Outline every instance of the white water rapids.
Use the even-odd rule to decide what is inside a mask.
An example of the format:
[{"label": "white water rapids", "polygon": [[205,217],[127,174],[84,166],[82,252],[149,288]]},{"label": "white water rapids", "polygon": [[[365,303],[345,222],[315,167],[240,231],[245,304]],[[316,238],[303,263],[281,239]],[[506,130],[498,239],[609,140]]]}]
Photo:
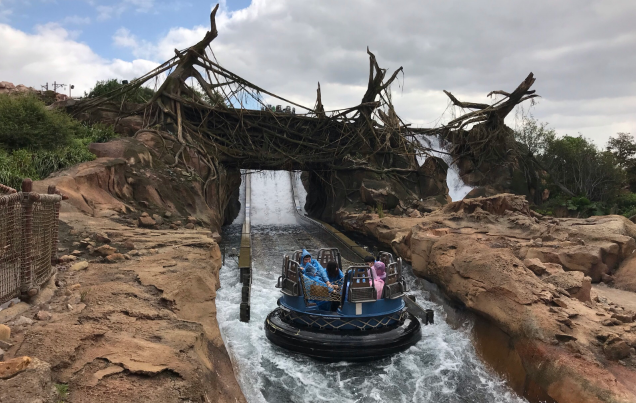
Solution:
[{"label": "white water rapids", "polygon": [[[317,402],[322,401],[345,402],[526,402],[514,394],[506,384],[480,361],[472,345],[470,335],[471,323],[467,322],[458,329],[454,329],[444,321],[445,315],[442,307],[427,300],[428,293],[410,272],[406,274],[421,307],[435,309],[436,324],[422,327],[422,340],[408,350],[385,359],[361,364],[343,363],[324,363],[290,353],[271,344],[265,336],[264,321],[268,313],[276,308],[280,292],[275,285],[280,274],[283,254],[305,247],[311,249],[334,245],[329,238],[310,230],[296,222],[290,179],[287,171],[252,174],[252,203],[251,207],[253,274],[251,301],[251,322],[245,323],[239,322],[239,307],[241,291],[236,260],[228,256],[220,274],[221,287],[216,296],[217,317],[225,344],[234,364],[235,371],[243,392],[249,402]],[[232,247],[237,248],[240,238],[240,225],[236,223],[224,229],[224,245],[228,254]]]}]

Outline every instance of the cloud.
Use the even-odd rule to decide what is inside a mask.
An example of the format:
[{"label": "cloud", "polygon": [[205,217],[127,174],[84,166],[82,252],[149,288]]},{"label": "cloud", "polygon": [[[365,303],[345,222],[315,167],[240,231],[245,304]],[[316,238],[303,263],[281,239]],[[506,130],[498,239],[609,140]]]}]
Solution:
[{"label": "cloud", "polygon": [[8,3],[7,1],[0,0],[0,23],[8,22],[13,12],[13,10],[9,8]]},{"label": "cloud", "polygon": [[[363,95],[368,77],[367,45],[375,53],[381,66],[392,71],[403,65],[405,74],[394,88],[394,101],[401,116],[414,124],[430,126],[450,119],[448,100],[441,90],[449,90],[461,99],[479,102],[491,102],[485,95],[492,90],[512,90],[532,71],[537,79],[534,87],[541,96],[533,110],[535,117],[548,122],[562,134],[582,133],[601,144],[618,130],[636,132],[636,120],[632,112],[636,107],[636,77],[632,74],[636,61],[636,32],[632,28],[632,16],[636,14],[636,1],[611,1],[601,4],[588,0],[538,1],[527,3],[495,0],[485,9],[481,3],[463,1],[423,3],[415,0],[399,2],[399,7],[389,6],[386,2],[354,0],[335,3],[318,1],[254,0],[248,8],[229,13],[223,0],[217,20],[219,36],[213,43],[214,52],[224,66],[266,89],[310,106],[314,104],[317,81],[321,82],[323,101],[327,108],[335,109],[357,104]],[[180,49],[197,42],[210,27],[202,26],[193,28],[173,28],[163,37],[155,41],[142,40],[126,32],[113,38],[115,43],[131,50],[134,56],[161,61],[171,58],[175,47]],[[514,117],[511,113],[507,123],[514,125]]]},{"label": "cloud", "polygon": [[132,10],[138,13],[150,13],[155,7],[155,0],[122,0],[112,5],[97,5],[96,9],[98,13],[97,19],[101,21],[119,17],[128,10]]},{"label": "cloud", "polygon": [[[546,121],[560,133],[583,134],[602,144],[617,131],[636,132],[636,118],[632,112],[636,107],[636,76],[632,73],[636,60],[636,32],[633,28],[636,2],[630,0],[598,2],[591,0],[529,1],[492,0],[488,6],[469,0],[424,3],[418,0],[405,0],[395,4],[377,0],[351,0],[338,2],[283,0],[253,0],[248,8],[229,13],[224,0],[217,19],[219,34],[212,47],[221,64],[254,83],[280,95],[310,106],[314,104],[316,85],[320,80],[325,108],[334,109],[355,105],[365,92],[368,75],[367,45],[374,52],[381,66],[391,72],[403,65],[404,71],[393,88],[393,99],[399,114],[414,125],[431,126],[450,118],[447,99],[442,90],[448,90],[464,101],[491,102],[485,95],[492,90],[512,90],[532,71],[537,79],[533,88],[542,96],[532,111],[537,118]],[[16,67],[31,60],[29,47],[34,45],[42,59],[35,64],[26,64],[38,81],[58,79],[47,74],[49,62],[55,67],[54,73],[102,79],[118,74],[123,77],[139,76],[141,66],[152,66],[173,57],[175,48],[182,49],[199,41],[209,28],[206,5],[196,17],[201,26],[172,27],[159,38],[149,38],[144,30],[137,26],[121,27],[112,37],[113,46],[130,51],[132,62],[103,60],[87,46],[74,41],[67,30],[50,26],[47,32],[28,35],[4,26],[1,31],[10,38],[0,38],[14,52],[0,60],[0,72],[4,80],[9,75],[23,77]],[[170,5],[184,2],[145,0],[118,0],[105,3],[93,2],[102,19],[114,18],[125,12],[142,13],[164,12]],[[65,57],[79,60],[82,69],[63,61]],[[13,46],[14,38],[21,39],[22,51]],[[512,113],[507,122],[514,126]]]},{"label": "cloud", "polygon": [[200,26],[192,29],[180,28],[173,28],[162,38],[155,43],[150,42],[139,38],[126,28],[119,28],[112,37],[114,46],[129,49],[135,57],[144,58],[160,62],[167,60],[174,57],[174,49],[183,49],[192,45],[199,41],[205,34],[209,28]]},{"label": "cloud", "polygon": [[[494,0],[485,8],[482,3],[465,0],[446,2],[403,1],[394,6],[382,1],[355,0],[333,3],[318,1],[254,0],[248,8],[232,13],[222,13],[219,19],[219,37],[212,43],[215,54],[224,66],[252,81],[281,95],[313,105],[317,80],[321,82],[323,100],[326,108],[337,108],[358,103],[364,92],[368,75],[367,44],[375,54],[381,66],[391,72],[400,66],[404,67],[403,89],[394,86],[394,101],[400,115],[410,122],[428,125],[441,118],[448,102],[442,90],[449,90],[462,99],[480,102],[491,102],[485,95],[492,90],[512,90],[532,71],[537,79],[534,87],[541,96],[533,112],[539,119],[546,120],[562,134],[580,132],[601,144],[617,130],[636,132],[636,118],[631,111],[636,110],[636,76],[632,73],[636,60],[636,32],[633,28],[633,17],[636,13],[636,1],[611,1],[600,3],[589,0],[535,1],[531,3],[505,0]],[[509,124],[515,124],[510,115]]]},{"label": "cloud", "polygon": [[61,22],[62,25],[87,25],[91,23],[91,18],[89,17],[82,17],[75,15],[71,15],[73,16],[68,16],[64,18]]},{"label": "cloud", "polygon": [[0,59],[0,76],[1,80],[34,87],[38,89],[47,82],[54,82],[75,85],[75,94],[80,94],[94,86],[96,81],[111,78],[120,78],[131,79],[142,75],[157,66],[155,62],[139,59],[131,61],[124,61],[119,59],[107,60],[94,53],[89,46],[74,40],[67,30],[56,24],[49,24],[36,27],[34,34],[28,34],[4,24],[0,24],[0,43],[3,43],[2,50],[3,55]]}]

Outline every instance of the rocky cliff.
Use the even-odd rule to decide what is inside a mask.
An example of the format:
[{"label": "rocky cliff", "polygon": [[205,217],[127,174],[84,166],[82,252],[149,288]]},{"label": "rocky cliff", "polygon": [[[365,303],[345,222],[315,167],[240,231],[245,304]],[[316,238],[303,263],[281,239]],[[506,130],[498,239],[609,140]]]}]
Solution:
[{"label": "rocky cliff", "polygon": [[412,264],[415,273],[437,284],[450,298],[485,318],[506,334],[521,365],[525,380],[522,393],[532,395],[537,388],[546,396],[559,403],[590,402],[636,402],[636,338],[635,311],[611,301],[591,285],[600,281],[620,285],[626,282],[620,275],[630,263],[635,249],[636,225],[621,216],[594,217],[587,219],[559,219],[542,217],[531,211],[524,197],[504,194],[486,198],[468,199],[448,204],[442,208],[418,218],[388,216],[381,219],[375,214],[338,211],[337,223],[346,229],[362,233],[383,243]]}]

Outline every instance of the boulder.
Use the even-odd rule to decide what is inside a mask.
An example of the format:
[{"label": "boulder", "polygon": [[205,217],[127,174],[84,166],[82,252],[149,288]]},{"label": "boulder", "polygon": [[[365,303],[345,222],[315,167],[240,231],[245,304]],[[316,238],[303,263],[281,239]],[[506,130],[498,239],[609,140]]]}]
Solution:
[{"label": "boulder", "polygon": [[7,379],[12,377],[26,370],[26,369],[32,361],[30,357],[22,356],[24,357],[17,357],[8,361],[5,361],[0,364],[0,379]]},{"label": "boulder", "polygon": [[196,226],[192,223],[189,223],[185,225],[185,228],[188,229],[194,229],[195,227]]},{"label": "boulder", "polygon": [[87,269],[89,264],[88,263],[87,261],[82,261],[72,265],[70,268],[71,271],[77,271]]},{"label": "boulder", "polygon": [[538,276],[540,276],[548,271],[547,270],[545,266],[539,259],[534,258],[532,259],[525,259],[523,264],[535,274]]},{"label": "boulder", "polygon": [[20,357],[11,361],[17,360],[14,365],[17,371],[14,375],[4,380],[0,380],[0,402],[7,403],[34,403],[57,402],[61,400],[55,398],[55,389],[53,385],[51,373],[51,366],[47,363],[36,358]]},{"label": "boulder", "polygon": [[591,300],[590,291],[591,293],[591,278],[586,276],[582,272],[578,272],[566,272],[551,275],[543,279],[543,281],[552,284],[558,288],[561,288],[565,290],[573,297],[583,302]]},{"label": "boulder", "polygon": [[8,341],[10,339],[11,335],[11,329],[7,326],[3,324],[0,324],[0,340],[4,341]]},{"label": "boulder", "polygon": [[630,323],[634,321],[634,313],[632,312],[627,312],[623,313],[616,313],[612,314],[611,319],[616,319],[623,323]]},{"label": "boulder", "polygon": [[102,233],[96,233],[94,237],[95,240],[100,243],[109,244],[111,243],[111,239],[106,235]]},{"label": "boulder", "polygon": [[157,225],[162,225],[164,222],[164,218],[157,214],[153,214],[152,217],[155,221]]},{"label": "boulder", "polygon": [[57,260],[61,263],[68,263],[77,260],[77,256],[71,255],[63,255]]},{"label": "boulder", "polygon": [[40,310],[36,315],[36,319],[40,321],[46,321],[51,319],[52,315],[50,312],[42,310]]},{"label": "boulder", "polygon": [[623,340],[617,336],[612,336],[614,337],[609,337],[603,346],[603,351],[608,359],[616,361],[626,358],[630,356],[630,352],[631,347]]},{"label": "boulder", "polygon": [[152,228],[157,224],[155,220],[152,218],[148,216],[143,216],[139,217],[138,222],[139,226],[145,228]]},{"label": "boulder", "polygon": [[91,252],[95,255],[106,257],[107,256],[117,252],[117,249],[109,245],[103,245],[95,249]]},{"label": "boulder", "polygon": [[613,277],[614,285],[617,288],[628,291],[636,292],[636,254],[633,254],[622,262]]},{"label": "boulder", "polygon": [[132,250],[136,249],[134,243],[132,241],[128,240],[123,243],[123,247],[128,250]]},{"label": "boulder", "polygon": [[24,316],[20,316],[14,323],[14,326],[31,325],[35,322],[31,319]]},{"label": "boulder", "polygon": [[219,231],[214,231],[210,236],[215,242],[220,243],[222,239],[221,235],[217,232]]},{"label": "boulder", "polygon": [[125,260],[125,256],[123,254],[119,253],[113,253],[115,254],[108,255],[106,258],[106,262],[111,263],[119,262]]}]

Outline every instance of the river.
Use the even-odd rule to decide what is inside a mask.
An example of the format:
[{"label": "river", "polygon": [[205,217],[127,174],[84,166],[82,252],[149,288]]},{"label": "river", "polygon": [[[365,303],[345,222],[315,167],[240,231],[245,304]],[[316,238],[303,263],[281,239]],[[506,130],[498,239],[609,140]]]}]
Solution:
[{"label": "river", "polygon": [[[268,313],[275,309],[280,292],[275,285],[281,269],[283,255],[304,247],[311,250],[334,245],[328,236],[317,230],[312,230],[296,220],[290,177],[286,171],[252,174],[252,204],[251,208],[253,276],[251,300],[251,320],[248,324],[238,321],[241,292],[236,259],[228,256],[220,273],[221,287],[216,296],[217,315],[223,339],[233,362],[238,380],[248,402],[314,402],[323,401],[346,402],[484,402],[527,402],[515,394],[506,384],[478,358],[471,339],[472,320],[465,320],[459,325],[445,323],[446,312],[441,305],[429,301],[427,287],[407,270],[407,277],[418,302],[424,309],[435,309],[436,324],[422,327],[422,340],[406,351],[385,359],[368,363],[324,363],[293,354],[271,344],[265,336],[264,321]],[[240,242],[241,218],[224,229],[223,247],[229,254]]]}]

